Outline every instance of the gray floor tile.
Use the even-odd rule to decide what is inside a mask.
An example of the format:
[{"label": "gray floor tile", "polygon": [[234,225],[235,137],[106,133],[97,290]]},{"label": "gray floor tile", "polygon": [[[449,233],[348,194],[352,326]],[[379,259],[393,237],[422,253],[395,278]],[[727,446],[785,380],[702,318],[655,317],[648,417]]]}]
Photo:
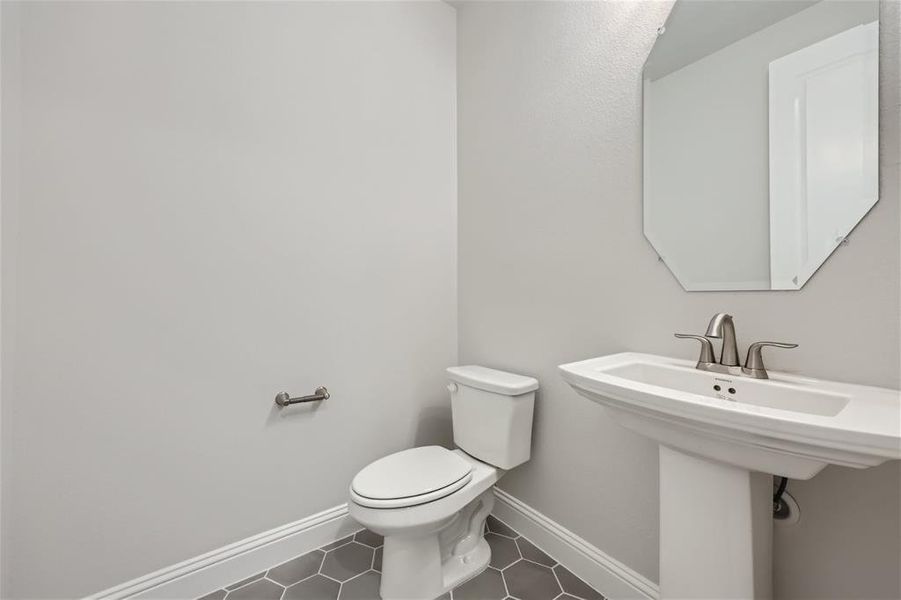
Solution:
[{"label": "gray floor tile", "polygon": [[453,600],[502,600],[506,595],[506,590],[503,579],[500,572],[490,567],[483,572],[483,573],[455,588],[453,592]]},{"label": "gray floor tile", "polygon": [[261,579],[237,589],[230,591],[227,596],[228,600],[278,600],[284,591],[283,587],[266,579]]},{"label": "gray floor tile", "polygon": [[266,571],[262,571],[249,577],[227,586],[224,588],[229,591],[243,586],[253,581],[260,579],[265,575]]},{"label": "gray floor tile", "polygon": [[318,572],[323,560],[325,553],[319,550],[315,550],[311,552],[281,564],[273,568],[268,571],[267,577],[280,584],[288,586],[298,582]]},{"label": "gray floor tile", "polygon": [[340,584],[321,575],[316,575],[287,588],[282,600],[337,600],[340,588]]},{"label": "gray floor tile", "polygon": [[504,570],[504,577],[510,594],[521,600],[552,600],[562,592],[555,576],[550,568],[526,560],[522,560]]},{"label": "gray floor tile", "polygon": [[[383,538],[367,530],[360,531],[317,550],[230,585],[224,590],[217,590],[197,600],[277,600],[284,590],[283,600],[337,600],[340,592],[340,600],[377,600],[383,554]],[[491,566],[482,573],[453,591],[453,600],[604,600],[604,597],[506,524],[490,516],[486,523],[486,538],[492,550]],[[437,600],[451,600],[451,593],[447,593]]]},{"label": "gray floor tile", "polygon": [[354,540],[358,542],[369,546],[373,548],[378,548],[384,544],[384,537],[367,529],[363,529],[355,534]]},{"label": "gray floor tile", "polygon": [[362,575],[343,583],[340,592],[340,600],[379,600],[380,574],[373,571],[368,571]]},{"label": "gray floor tile", "polygon": [[590,586],[561,565],[558,565],[553,569],[562,586],[564,591],[583,600],[605,600],[604,596],[595,590]]},{"label": "gray floor tile", "polygon": [[489,531],[502,535],[515,538],[519,536],[517,532],[492,515],[489,515],[487,519],[487,524]]},{"label": "gray floor tile", "polygon": [[367,546],[354,542],[340,547],[327,553],[322,565],[321,573],[340,581],[345,581],[370,569],[372,565],[374,550]]},{"label": "gray floor tile", "polygon": [[503,569],[512,564],[521,558],[515,540],[492,533],[487,533],[485,538],[491,549],[490,566],[494,567],[498,569]]},{"label": "gray floor tile", "polygon": [[327,551],[331,550],[348,543],[353,540],[354,535],[351,535],[331,543],[320,548],[319,549],[323,551]]},{"label": "gray floor tile", "polygon": [[516,538],[516,543],[523,558],[530,560],[549,567],[555,566],[558,563],[552,558],[533,544],[523,537]]}]

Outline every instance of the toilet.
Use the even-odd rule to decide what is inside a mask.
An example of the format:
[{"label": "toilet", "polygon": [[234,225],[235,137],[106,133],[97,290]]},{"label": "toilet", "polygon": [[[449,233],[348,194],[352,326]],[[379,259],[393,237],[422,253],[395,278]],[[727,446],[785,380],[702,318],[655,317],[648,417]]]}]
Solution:
[{"label": "toilet", "polygon": [[360,524],[385,537],[380,594],[383,600],[425,600],[435,598],[482,572],[489,564],[490,549],[484,537],[484,523],[494,504],[493,486],[504,473],[529,459],[535,390],[540,386],[536,379],[478,366],[460,366],[447,369],[451,399],[455,450],[449,450],[439,446],[418,447],[391,454],[368,465],[355,476],[350,487],[349,513]]}]

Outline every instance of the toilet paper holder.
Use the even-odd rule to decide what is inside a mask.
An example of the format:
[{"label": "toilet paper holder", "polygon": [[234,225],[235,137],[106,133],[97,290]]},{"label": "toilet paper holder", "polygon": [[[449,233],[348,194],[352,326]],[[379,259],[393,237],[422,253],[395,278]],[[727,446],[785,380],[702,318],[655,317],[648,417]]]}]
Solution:
[{"label": "toilet paper holder", "polygon": [[283,407],[295,404],[317,401],[327,400],[330,396],[329,392],[325,386],[321,386],[316,388],[313,394],[299,397],[292,398],[287,392],[282,392],[276,395],[275,402],[278,406]]}]

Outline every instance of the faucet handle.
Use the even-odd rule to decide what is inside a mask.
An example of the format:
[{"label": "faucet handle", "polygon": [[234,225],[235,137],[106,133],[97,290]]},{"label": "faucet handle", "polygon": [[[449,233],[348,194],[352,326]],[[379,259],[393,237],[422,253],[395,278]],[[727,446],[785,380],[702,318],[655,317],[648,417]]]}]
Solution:
[{"label": "faucet handle", "polygon": [[698,359],[698,364],[707,363],[716,363],[714,348],[712,343],[706,336],[691,334],[675,333],[674,336],[681,339],[695,339],[701,343],[701,348],[700,355]]},{"label": "faucet handle", "polygon": [[766,341],[752,343],[749,347],[745,363],[742,371],[746,374],[756,378],[767,379],[768,375],[764,366],[762,355],[762,349],[767,346],[790,349],[798,347],[798,344]]}]

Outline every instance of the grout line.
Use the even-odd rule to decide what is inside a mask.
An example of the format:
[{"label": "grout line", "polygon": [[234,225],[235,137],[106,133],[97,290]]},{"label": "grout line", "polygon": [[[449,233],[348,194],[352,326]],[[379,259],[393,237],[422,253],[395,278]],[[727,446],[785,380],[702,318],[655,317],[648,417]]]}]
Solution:
[{"label": "grout line", "polygon": [[555,568],[551,568],[551,570],[560,588],[562,593],[567,593],[558,576]]},{"label": "grout line", "polygon": [[[500,572],[505,590],[505,597],[511,596],[509,589],[507,584],[505,575],[502,570],[498,572]],[[510,566],[509,564],[508,567]]]},{"label": "grout line", "polygon": [[342,548],[352,543],[358,543],[351,539],[350,540],[338,546],[333,547],[327,550],[323,547],[316,549],[326,554],[333,552],[338,549]]},{"label": "grout line", "polygon": [[[350,534],[348,541],[329,550],[324,550],[324,546],[311,551],[321,551],[323,555],[316,572],[290,585],[283,585],[268,577],[271,568],[264,571],[262,576],[238,588],[231,590],[220,588],[226,592],[225,600],[234,592],[254,583],[264,580],[268,581],[283,588],[279,600],[284,600],[288,588],[308,580],[318,575],[326,579],[339,584],[338,593],[339,599],[343,589],[343,585],[371,572],[376,573],[380,579],[383,574],[375,569],[376,550],[383,548],[384,544],[374,548],[362,542],[356,540],[356,534],[366,529],[362,528]],[[563,564],[503,521],[495,516],[491,515],[515,534],[515,537],[499,533],[488,527],[486,533],[491,533],[500,537],[514,541],[519,558],[502,569],[488,566],[501,574],[506,596],[504,600],[520,600],[511,594],[509,588],[504,571],[515,564],[522,560],[552,571],[555,579],[561,591],[553,600],[559,600],[564,596],[568,594],[581,600],[581,597],[570,594],[564,588],[555,569],[558,566],[565,568]],[[328,553],[344,547],[351,543],[357,543],[373,551],[373,557],[369,569],[352,577],[346,581],[342,582],[322,572],[323,566]],[[517,541],[520,537],[540,550],[556,563],[550,567],[536,561],[525,558]],[[451,600],[454,600],[455,589],[450,589],[448,593]],[[597,591],[589,585],[592,590]]]},{"label": "grout line", "polygon": [[513,566],[522,560],[524,559],[520,558],[506,566],[502,569],[498,569],[502,572],[506,570]]},{"label": "grout line", "polygon": [[553,570],[553,567],[548,567],[548,566],[526,558],[522,558],[521,560],[532,563],[533,564],[544,568],[547,569]]},{"label": "grout line", "polygon": [[356,575],[355,575],[349,579],[346,580],[342,583],[346,583],[354,580],[363,576],[371,571],[371,569],[364,571],[363,572]]},{"label": "grout line", "polygon": [[283,586],[286,590],[288,587],[292,587],[298,584],[306,581],[313,578],[314,577],[319,574],[318,572],[310,575],[287,586]]},{"label": "grout line", "polygon": [[[524,536],[519,536],[523,539],[539,550],[543,553],[549,558],[555,562],[554,566],[561,565],[559,564],[563,564],[553,556],[547,552],[542,548],[533,542],[528,538]],[[536,561],[531,561],[534,562]],[[552,568],[554,567],[549,567]]]},{"label": "grout line", "polygon": [[[490,516],[502,524],[508,529],[516,534],[515,537],[512,537],[507,535],[492,531],[489,526],[489,531],[510,539],[517,539],[522,536],[521,534],[508,524],[491,513]],[[487,524],[487,517],[486,522]]]}]

